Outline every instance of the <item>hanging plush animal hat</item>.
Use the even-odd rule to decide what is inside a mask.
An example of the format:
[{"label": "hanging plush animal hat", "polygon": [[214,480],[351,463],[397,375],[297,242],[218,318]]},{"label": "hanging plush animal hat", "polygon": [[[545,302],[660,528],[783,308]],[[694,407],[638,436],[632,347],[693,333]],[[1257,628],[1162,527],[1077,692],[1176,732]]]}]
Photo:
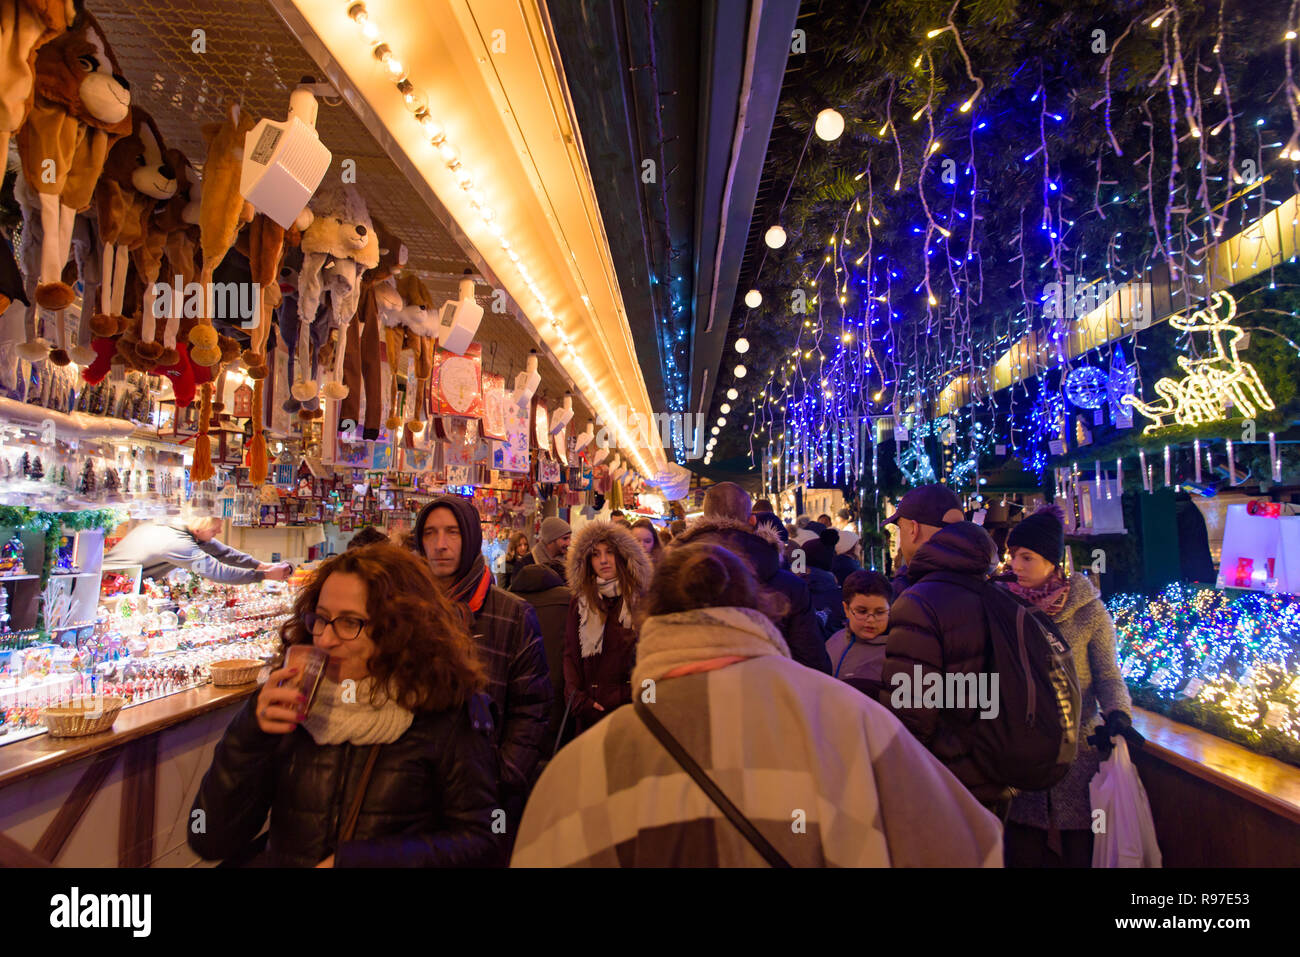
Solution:
[{"label": "hanging plush animal hat", "polygon": [[[215,270],[234,244],[239,227],[252,218],[252,207],[246,203],[239,190],[245,135],[254,127],[254,120],[236,103],[232,102],[226,105],[224,120],[218,124],[207,124],[202,129],[209,148],[203,170],[203,185],[200,203],[200,240],[202,255],[202,267],[199,280],[206,301]],[[205,305],[200,321],[189,333],[192,361],[198,365],[215,366],[222,360],[222,348]]]},{"label": "hanging plush animal hat", "polygon": [[[313,323],[325,292],[330,294],[330,323],[342,330],[357,311],[361,291],[360,280],[364,270],[375,268],[380,263],[380,244],[377,232],[361,194],[352,185],[334,184],[320,189],[310,202],[314,218],[302,236],[303,265],[299,278],[298,318],[305,328]],[[299,402],[307,402],[319,392],[319,383],[303,375],[310,376],[310,337],[299,333],[298,380],[291,391]]]},{"label": "hanging plush animal hat", "polygon": [[133,349],[143,364],[152,368],[163,354],[163,344],[157,341],[153,288],[159,277],[166,234],[155,226],[153,214],[157,206],[175,196],[178,187],[176,173],[168,161],[162,139],[152,118],[138,108],[132,108],[132,134],[121,139],[110,150],[95,194],[102,251],[101,270],[101,311],[93,316],[90,329],[98,336],[109,337],[124,332],[128,324],[122,312],[128,268],[128,253],[134,257],[137,277],[144,282],[141,319]]},{"label": "hanging plush animal hat", "polygon": [[24,124],[32,101],[35,79],[35,60],[40,48],[69,29],[83,4],[72,0],[4,0],[0,5],[0,157],[7,156],[10,137]]},{"label": "hanging plush animal hat", "polygon": [[[87,12],[78,18],[71,29],[42,46],[37,54],[34,98],[27,120],[16,135],[25,181],[36,201],[35,208],[24,205],[24,219],[39,218],[42,230],[40,270],[35,291],[36,305],[59,313],[74,301],[74,289],[62,280],[63,269],[70,256],[75,213],[89,206],[111,145],[118,139],[131,133],[130,93],[99,25]],[[27,340],[17,348],[21,356],[37,362],[49,354],[49,345],[37,336],[37,313],[33,307],[28,313]]]}]

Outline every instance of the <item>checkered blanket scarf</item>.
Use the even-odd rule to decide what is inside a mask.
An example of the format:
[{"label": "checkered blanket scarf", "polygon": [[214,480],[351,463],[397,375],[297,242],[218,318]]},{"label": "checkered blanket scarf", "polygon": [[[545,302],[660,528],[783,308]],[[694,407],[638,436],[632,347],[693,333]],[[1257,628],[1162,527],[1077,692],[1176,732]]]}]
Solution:
[{"label": "checkered blanket scarf", "polygon": [[[1001,866],[1001,824],[885,709],[847,685],[791,661],[782,638],[768,622],[729,608],[649,618],[642,628],[632,689],[767,839],[795,866]],[[762,858],[647,730],[632,707],[623,706],[564,748],[544,771],[525,809],[512,862],[516,866],[763,866]],[[744,654],[746,661],[670,679],[661,676],[683,665]]]}]

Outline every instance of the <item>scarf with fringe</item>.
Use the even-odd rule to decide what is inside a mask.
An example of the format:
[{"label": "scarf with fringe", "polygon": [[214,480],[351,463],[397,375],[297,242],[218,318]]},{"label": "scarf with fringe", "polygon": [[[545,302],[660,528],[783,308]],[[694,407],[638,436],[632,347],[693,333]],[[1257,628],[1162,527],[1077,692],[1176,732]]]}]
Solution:
[{"label": "scarf with fringe", "polygon": [[1064,608],[1069,595],[1070,584],[1068,580],[1054,574],[1042,585],[1035,587],[1025,587],[1014,581],[1009,583],[1010,590],[1015,594],[1051,616],[1057,614]]},{"label": "scarf with fringe", "polygon": [[[605,612],[603,608],[593,608],[581,592],[578,597],[579,617],[580,623],[579,634],[582,658],[590,658],[602,652],[605,623]],[[596,582],[599,594],[606,599],[620,596],[620,588],[617,578],[609,580],[597,578]],[[620,603],[619,622],[624,628],[631,629],[633,625],[631,613],[626,600]]]}]

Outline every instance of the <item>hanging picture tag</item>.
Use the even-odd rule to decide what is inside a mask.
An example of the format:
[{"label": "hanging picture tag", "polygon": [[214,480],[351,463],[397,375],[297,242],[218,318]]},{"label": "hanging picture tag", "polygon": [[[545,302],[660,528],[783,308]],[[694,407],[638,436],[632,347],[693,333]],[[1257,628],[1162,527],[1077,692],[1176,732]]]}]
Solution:
[{"label": "hanging picture tag", "polygon": [[1193,677],[1179,694],[1184,697],[1189,698],[1195,698],[1204,687],[1205,682],[1198,677]]},{"label": "hanging picture tag", "polygon": [[1064,443],[1059,440],[1051,440],[1049,443],[1049,450],[1052,455],[1062,455],[1065,451]]},{"label": "hanging picture tag", "polygon": [[1006,455],[1007,451],[1007,446],[1003,444],[999,444],[995,446],[995,455],[1001,456]]},{"label": "hanging picture tag", "polygon": [[1098,409],[1093,412],[1093,424],[1096,426],[1103,425],[1105,421],[1105,409]]},{"label": "hanging picture tag", "polygon": [[1277,701],[1268,701],[1263,719],[1264,726],[1280,730],[1288,721],[1290,709],[1287,704]]}]

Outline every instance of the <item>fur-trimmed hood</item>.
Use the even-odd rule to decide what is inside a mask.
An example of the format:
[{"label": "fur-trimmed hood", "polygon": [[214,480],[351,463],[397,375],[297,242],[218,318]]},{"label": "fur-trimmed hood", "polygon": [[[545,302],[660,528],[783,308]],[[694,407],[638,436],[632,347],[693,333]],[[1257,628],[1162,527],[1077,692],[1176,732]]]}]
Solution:
[{"label": "fur-trimmed hood", "polygon": [[706,542],[719,545],[742,557],[749,563],[760,583],[767,584],[781,568],[781,540],[775,529],[770,525],[752,526],[745,522],[727,518],[703,517],[690,523],[684,533],[673,540],[672,547],[697,542]]},{"label": "fur-trimmed hood", "polygon": [[624,559],[641,593],[648,592],[653,576],[653,566],[649,558],[630,530],[620,525],[605,521],[594,521],[586,524],[572,537],[566,560],[567,583],[574,594],[580,593],[584,582],[591,574],[589,559],[597,544],[606,544]]}]

